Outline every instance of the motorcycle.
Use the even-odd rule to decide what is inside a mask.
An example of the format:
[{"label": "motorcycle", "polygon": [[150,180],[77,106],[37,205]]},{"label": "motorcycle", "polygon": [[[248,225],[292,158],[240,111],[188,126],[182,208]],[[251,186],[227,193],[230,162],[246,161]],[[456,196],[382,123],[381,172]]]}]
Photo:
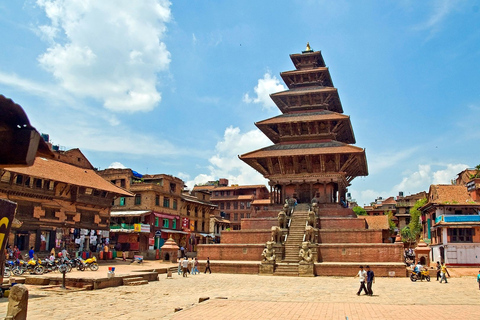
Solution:
[{"label": "motorcycle", "polygon": [[82,260],[81,259],[77,257],[78,258],[71,259],[67,261],[67,267],[71,269],[70,270],[73,268],[75,268],[80,271],[84,271],[85,270],[85,266]]},{"label": "motorcycle", "polygon": [[423,269],[419,272],[412,271],[412,273],[410,276],[410,278],[412,282],[417,282],[415,281],[419,280],[423,281],[424,279],[428,281],[428,282],[430,281],[429,270],[427,269]]},{"label": "motorcycle", "polygon": [[38,275],[42,275],[45,271],[44,265],[43,267],[42,264],[41,260],[38,260],[32,259],[27,262],[26,269],[28,271],[32,274],[34,273]]},{"label": "motorcycle", "polygon": [[83,261],[85,268],[90,268],[90,270],[95,271],[97,271],[99,268],[96,258],[97,257],[92,257]]}]

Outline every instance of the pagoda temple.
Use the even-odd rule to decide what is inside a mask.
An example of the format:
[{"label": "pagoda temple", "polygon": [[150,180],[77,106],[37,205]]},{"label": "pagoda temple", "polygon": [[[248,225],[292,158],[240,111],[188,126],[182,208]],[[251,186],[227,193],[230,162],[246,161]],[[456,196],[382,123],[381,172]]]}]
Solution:
[{"label": "pagoda temple", "polygon": [[253,217],[241,219],[241,230],[222,231],[220,244],[197,245],[197,255],[202,265],[208,259],[217,272],[240,273],[286,276],[352,276],[357,274],[359,264],[370,265],[378,276],[405,276],[406,272],[402,259],[403,245],[398,236],[393,244],[387,215],[358,217],[345,201],[347,188],[355,177],[368,175],[367,163],[364,149],[354,146],[355,140],[349,116],[345,115],[337,92],[320,52],[311,50],[307,43],[307,49],[300,54],[289,55],[297,70],[280,73],[289,89],[270,96],[283,114],[257,123],[257,127],[275,144],[243,155],[239,157],[267,178],[271,189],[269,210],[265,210]]},{"label": "pagoda temple", "polygon": [[275,145],[241,155],[240,158],[268,179],[271,190],[271,203],[282,204],[288,198],[294,197],[301,203],[310,203],[313,199],[320,204],[339,203],[345,198],[347,188],[355,177],[368,175],[367,163],[364,149],[354,146],[355,139],[349,116],[344,115],[338,92],[333,83],[320,51],[313,51],[307,43],[307,49],[300,54],[289,55],[296,69],[281,73],[282,78],[288,87],[288,90],[272,94],[271,98],[282,113],[278,116],[258,122],[255,124]]}]

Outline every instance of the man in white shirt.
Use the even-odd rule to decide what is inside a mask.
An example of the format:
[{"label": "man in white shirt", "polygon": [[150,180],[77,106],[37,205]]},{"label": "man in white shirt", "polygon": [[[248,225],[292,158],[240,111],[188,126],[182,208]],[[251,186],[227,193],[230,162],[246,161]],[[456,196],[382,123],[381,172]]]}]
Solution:
[{"label": "man in white shirt", "polygon": [[183,277],[187,277],[188,269],[189,262],[186,256],[182,262],[183,273]]},{"label": "man in white shirt", "polygon": [[367,287],[366,289],[365,283],[365,279],[367,275],[367,273],[363,268],[363,266],[359,266],[360,269],[358,273],[355,277],[359,277],[360,281],[360,287],[357,293],[357,295],[360,295],[361,291],[364,290],[366,295],[367,293],[368,295]]}]

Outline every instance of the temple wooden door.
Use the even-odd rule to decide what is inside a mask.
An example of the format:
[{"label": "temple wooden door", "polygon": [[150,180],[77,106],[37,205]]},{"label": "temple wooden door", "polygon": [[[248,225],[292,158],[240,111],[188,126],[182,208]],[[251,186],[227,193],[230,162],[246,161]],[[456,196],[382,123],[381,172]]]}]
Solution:
[{"label": "temple wooden door", "polygon": [[299,186],[298,195],[298,199],[297,199],[299,203],[310,203],[311,199],[311,194],[310,185],[308,184],[303,184]]}]

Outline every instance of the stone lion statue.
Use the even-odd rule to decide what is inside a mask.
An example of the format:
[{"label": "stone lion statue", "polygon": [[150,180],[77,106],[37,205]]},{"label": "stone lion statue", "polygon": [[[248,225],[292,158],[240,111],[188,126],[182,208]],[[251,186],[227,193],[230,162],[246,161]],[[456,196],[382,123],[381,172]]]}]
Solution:
[{"label": "stone lion statue", "polygon": [[315,227],[316,218],[315,211],[309,210],[308,215],[308,225],[314,227]]},{"label": "stone lion statue", "polygon": [[309,243],[309,242],[305,241],[307,242],[302,242],[302,246],[299,252],[299,256],[301,259],[301,261],[299,262],[309,263],[313,262],[313,255],[311,249],[308,247]]},{"label": "stone lion statue", "polygon": [[308,224],[305,228],[305,241],[313,243],[317,242],[316,241],[316,233],[317,229],[309,225]]},{"label": "stone lion statue", "polygon": [[263,251],[262,253],[263,261],[266,262],[275,262],[276,258],[275,253],[275,249],[274,251],[273,246],[274,242],[270,241],[267,241],[266,243],[266,247]]},{"label": "stone lion statue", "polygon": [[287,228],[287,217],[285,211],[281,210],[283,211],[279,211],[278,216],[278,223],[280,228],[282,229]]},{"label": "stone lion statue", "polygon": [[282,239],[282,229],[277,226],[272,226],[271,229],[271,241],[274,243],[281,243]]}]

